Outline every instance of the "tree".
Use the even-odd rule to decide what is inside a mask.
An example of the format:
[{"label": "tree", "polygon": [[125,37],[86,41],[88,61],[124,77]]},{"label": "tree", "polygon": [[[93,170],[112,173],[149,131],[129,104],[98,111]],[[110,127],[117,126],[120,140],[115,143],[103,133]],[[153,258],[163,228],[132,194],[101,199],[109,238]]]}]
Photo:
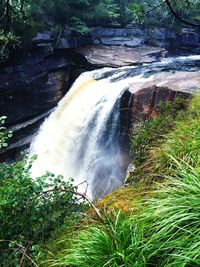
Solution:
[{"label": "tree", "polygon": [[[200,24],[198,24],[194,22],[189,21],[180,16],[179,14],[175,9],[173,6],[172,2],[169,0],[167,0],[165,1],[171,13],[176,19],[185,24],[189,26],[194,27],[200,28]],[[188,9],[188,8],[193,10],[191,11],[194,12],[194,7],[198,7],[199,6],[200,8],[200,4],[199,1],[193,0],[195,1],[188,1],[188,0],[182,3],[187,9]],[[175,6],[178,6],[178,2],[180,2],[177,0],[177,2],[175,2]],[[188,11],[186,12],[190,13]],[[182,9],[185,10],[186,10],[186,9]],[[193,21],[193,18],[192,19]]]},{"label": "tree", "polygon": [[167,13],[166,17],[170,15],[180,23],[196,28],[200,28],[200,24],[199,20],[200,20],[199,14],[200,6],[200,1],[198,0],[158,0],[154,1],[146,1],[147,5],[149,6],[149,10],[147,10],[146,14],[150,14],[151,16],[151,13],[158,10],[157,14],[160,14],[159,13],[163,16],[162,11],[163,13],[163,10],[167,11]]}]

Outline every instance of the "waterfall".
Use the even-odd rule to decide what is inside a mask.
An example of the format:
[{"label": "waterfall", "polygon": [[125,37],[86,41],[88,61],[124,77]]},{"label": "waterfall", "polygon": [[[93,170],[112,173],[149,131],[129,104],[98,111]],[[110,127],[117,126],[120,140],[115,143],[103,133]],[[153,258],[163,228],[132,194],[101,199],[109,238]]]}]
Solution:
[{"label": "waterfall", "polygon": [[86,185],[85,180],[87,183],[87,195],[92,198],[99,198],[119,187],[123,185],[124,177],[124,173],[122,170],[123,158],[123,154],[118,143],[120,98],[126,88],[127,84],[123,79],[113,83],[111,79],[117,79],[118,76],[122,75],[123,70],[117,72],[108,68],[104,69],[83,73],[75,82],[70,90],[59,103],[55,110],[46,120],[41,127],[38,134],[35,139],[31,144],[30,153],[37,155],[37,159],[33,164],[31,171],[34,178],[44,174],[48,171],[58,175],[63,175],[67,181],[71,176],[75,180],[75,184],[79,186],[79,190],[84,192]]}]

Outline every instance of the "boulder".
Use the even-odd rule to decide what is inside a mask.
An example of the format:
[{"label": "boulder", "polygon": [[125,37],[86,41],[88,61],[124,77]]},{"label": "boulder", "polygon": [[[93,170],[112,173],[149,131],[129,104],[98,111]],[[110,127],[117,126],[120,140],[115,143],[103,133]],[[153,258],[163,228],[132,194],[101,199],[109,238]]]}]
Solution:
[{"label": "boulder", "polygon": [[101,43],[99,44],[106,45],[113,45],[118,46],[118,45],[122,46],[131,47],[139,47],[143,45],[144,44],[144,40],[143,38],[131,37],[114,37],[112,38],[100,38],[99,42]]},{"label": "boulder", "polygon": [[40,47],[44,48],[48,51],[52,51],[55,49],[68,49],[77,48],[85,45],[92,44],[93,42],[92,38],[89,36],[83,36],[79,33],[75,33],[75,32],[67,28],[60,31],[61,32],[56,34],[50,31],[39,32],[32,40],[33,45],[36,47]]},{"label": "boulder", "polygon": [[36,44],[43,43],[53,42],[54,40],[52,37],[52,35],[50,31],[46,31],[42,32],[38,32],[36,36],[32,39],[32,42]]},{"label": "boulder", "polygon": [[200,52],[200,30],[197,31],[196,29],[187,28],[183,28],[177,36],[178,44],[180,48],[181,49],[187,52],[188,50],[193,52],[198,53]]}]

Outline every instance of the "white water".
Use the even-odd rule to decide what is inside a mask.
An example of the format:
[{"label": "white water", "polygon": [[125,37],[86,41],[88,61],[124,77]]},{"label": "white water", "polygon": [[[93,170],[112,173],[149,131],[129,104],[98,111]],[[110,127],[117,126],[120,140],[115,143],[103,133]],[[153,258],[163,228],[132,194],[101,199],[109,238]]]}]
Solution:
[{"label": "white water", "polygon": [[86,190],[86,184],[80,184],[87,180],[87,195],[92,198],[98,198],[115,189],[123,185],[124,177],[122,166],[125,160],[118,144],[119,124],[119,113],[120,97],[129,84],[129,80],[141,81],[145,79],[140,76],[125,79],[115,82],[111,82],[111,78],[115,78],[123,73],[123,68],[109,78],[101,78],[101,75],[113,69],[105,68],[104,69],[83,73],[76,81],[70,90],[66,95],[59,103],[56,109],[42,125],[38,134],[31,146],[30,153],[38,156],[32,167],[32,174],[34,178],[44,174],[49,171],[57,175],[62,174],[67,181],[71,177],[75,179],[75,184],[79,185],[79,190],[83,192]]}]

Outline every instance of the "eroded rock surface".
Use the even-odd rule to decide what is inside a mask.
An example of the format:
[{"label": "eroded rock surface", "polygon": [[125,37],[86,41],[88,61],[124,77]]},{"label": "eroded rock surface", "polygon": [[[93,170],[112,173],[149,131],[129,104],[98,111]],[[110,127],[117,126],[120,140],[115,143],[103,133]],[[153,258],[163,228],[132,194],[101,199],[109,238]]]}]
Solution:
[{"label": "eroded rock surface", "polygon": [[159,57],[164,57],[167,53],[168,52],[164,49],[155,47],[145,46],[135,48],[131,48],[120,46],[104,46],[100,45],[96,46],[94,45],[91,45],[76,49],[76,51],[84,56],[90,64],[97,66],[106,67],[104,66],[113,67],[127,66],[145,63],[151,63],[156,61]]},{"label": "eroded rock surface", "polygon": [[10,125],[25,121],[54,107],[64,94],[69,86],[69,80],[70,66],[69,62],[66,58],[59,56],[51,56],[45,57],[44,54],[35,52],[27,57],[17,60],[11,64],[0,69],[0,114],[4,115],[8,117],[7,123]]},{"label": "eroded rock surface", "polygon": [[150,80],[142,82],[137,82],[129,85],[129,89],[128,90],[131,94],[130,115],[130,119],[133,124],[138,121],[144,120],[150,117],[156,116],[156,108],[160,102],[164,102],[168,100],[173,101],[175,97],[180,96],[187,98],[196,92],[200,90],[200,72],[174,71],[176,72],[159,73],[152,75]]}]

